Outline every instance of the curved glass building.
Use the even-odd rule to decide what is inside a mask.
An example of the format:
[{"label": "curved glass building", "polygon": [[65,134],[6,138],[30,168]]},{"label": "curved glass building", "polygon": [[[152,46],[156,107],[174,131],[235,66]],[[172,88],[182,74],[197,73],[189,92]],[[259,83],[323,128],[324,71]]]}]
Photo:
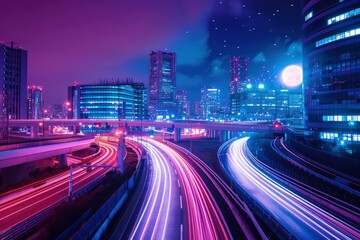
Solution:
[{"label": "curved glass building", "polygon": [[335,151],[340,151],[354,156],[359,154],[360,136],[360,1],[356,0],[305,0],[302,14],[304,22],[303,27],[303,55],[304,89],[305,125],[311,137],[320,148],[326,147]]},{"label": "curved glass building", "polygon": [[108,82],[110,83],[105,83],[89,85],[78,85],[69,87],[68,92],[68,99],[72,107],[69,113],[69,118],[80,119],[126,119],[141,120],[147,118],[147,96],[146,89],[143,83],[123,82]]}]

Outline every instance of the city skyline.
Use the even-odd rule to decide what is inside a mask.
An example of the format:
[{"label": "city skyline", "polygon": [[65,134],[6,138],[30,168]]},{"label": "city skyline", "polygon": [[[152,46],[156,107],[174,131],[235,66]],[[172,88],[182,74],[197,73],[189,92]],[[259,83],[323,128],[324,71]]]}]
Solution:
[{"label": "city skyline", "polygon": [[66,89],[76,81],[80,84],[88,84],[95,83],[104,78],[120,78],[133,77],[135,81],[148,84],[148,52],[160,50],[173,51],[177,53],[177,90],[187,89],[191,101],[200,100],[195,98],[204,86],[219,88],[226,97],[229,79],[229,59],[233,56],[250,57],[249,75],[253,77],[261,66],[276,66],[276,74],[287,64],[299,64],[301,60],[301,43],[300,39],[301,13],[300,3],[282,0],[272,4],[261,1],[212,1],[204,0],[195,2],[185,0],[174,3],[160,1],[140,1],[123,3],[115,1],[97,5],[93,0],[85,3],[68,1],[56,2],[37,1],[31,4],[25,1],[15,1],[4,3],[1,13],[3,20],[0,24],[1,41],[5,43],[13,41],[28,51],[28,85],[42,85],[44,89],[44,99],[46,105],[66,102]]}]

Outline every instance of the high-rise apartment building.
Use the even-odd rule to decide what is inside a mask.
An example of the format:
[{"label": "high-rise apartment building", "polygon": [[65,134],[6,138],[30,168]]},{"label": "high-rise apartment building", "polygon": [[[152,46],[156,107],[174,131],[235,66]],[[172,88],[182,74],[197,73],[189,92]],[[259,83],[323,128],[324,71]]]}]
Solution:
[{"label": "high-rise apartment building", "polygon": [[220,98],[220,89],[203,87],[201,90],[201,101],[202,119],[207,120],[219,119],[221,103]]},{"label": "high-rise apartment building", "polygon": [[248,64],[249,58],[235,57],[234,57],[230,59],[230,81],[229,85],[230,103],[230,115],[234,116],[238,116],[240,112],[240,105],[242,100],[244,100],[245,94],[244,96],[244,91],[248,82]]},{"label": "high-rise apartment building", "polygon": [[43,106],[42,87],[40,86],[28,86],[28,119],[40,119],[44,117]]},{"label": "high-rise apartment building", "polygon": [[346,152],[352,155],[359,154],[360,138],[360,20],[360,2],[356,0],[321,0],[315,1],[309,0],[305,0],[302,14],[304,19],[303,28],[303,77],[305,104],[305,127],[307,127],[312,138],[323,142],[317,147],[332,146],[328,149],[345,149]]},{"label": "high-rise apartment building", "polygon": [[27,51],[21,49],[12,42],[8,44],[4,44],[0,43],[0,109],[1,119],[27,119]]},{"label": "high-rise apartment building", "polygon": [[130,81],[120,82],[122,81],[110,81],[99,84],[87,85],[80,85],[70,86],[68,89],[68,98],[69,106],[68,117],[76,119],[127,119],[140,120],[147,119],[147,92],[143,83],[137,83]]},{"label": "high-rise apartment building", "polygon": [[176,87],[176,54],[173,52],[168,52],[159,51],[155,52],[150,52],[149,57],[149,114],[152,119],[161,118],[166,118],[176,114],[176,101],[175,97]]}]

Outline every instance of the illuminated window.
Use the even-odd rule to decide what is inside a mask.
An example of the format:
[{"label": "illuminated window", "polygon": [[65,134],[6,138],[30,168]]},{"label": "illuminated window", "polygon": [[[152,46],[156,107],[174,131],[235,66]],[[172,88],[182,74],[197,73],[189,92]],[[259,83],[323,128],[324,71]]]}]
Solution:
[{"label": "illuminated window", "polygon": [[316,47],[319,47],[326,44],[336,41],[344,39],[350,37],[358,35],[360,35],[360,28],[356,28],[358,29],[354,29],[341,33],[325,38],[318,41],[316,41]]},{"label": "illuminated window", "polygon": [[327,22],[328,22],[328,25],[330,25],[337,22],[350,18],[359,14],[360,14],[360,8],[357,8],[357,9],[349,11],[345,13],[339,15],[335,17],[330,18]]},{"label": "illuminated window", "polygon": [[309,12],[305,17],[305,21],[307,21],[311,18],[313,17],[313,11]]}]

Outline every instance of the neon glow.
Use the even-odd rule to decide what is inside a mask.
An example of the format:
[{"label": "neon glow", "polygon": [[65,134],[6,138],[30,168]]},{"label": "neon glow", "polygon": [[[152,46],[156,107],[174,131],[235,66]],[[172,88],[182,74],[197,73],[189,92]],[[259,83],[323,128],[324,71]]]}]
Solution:
[{"label": "neon glow", "polygon": [[282,81],[286,86],[291,87],[296,87],[302,84],[303,76],[302,69],[300,66],[294,65],[288,65],[282,72],[281,77]]}]

